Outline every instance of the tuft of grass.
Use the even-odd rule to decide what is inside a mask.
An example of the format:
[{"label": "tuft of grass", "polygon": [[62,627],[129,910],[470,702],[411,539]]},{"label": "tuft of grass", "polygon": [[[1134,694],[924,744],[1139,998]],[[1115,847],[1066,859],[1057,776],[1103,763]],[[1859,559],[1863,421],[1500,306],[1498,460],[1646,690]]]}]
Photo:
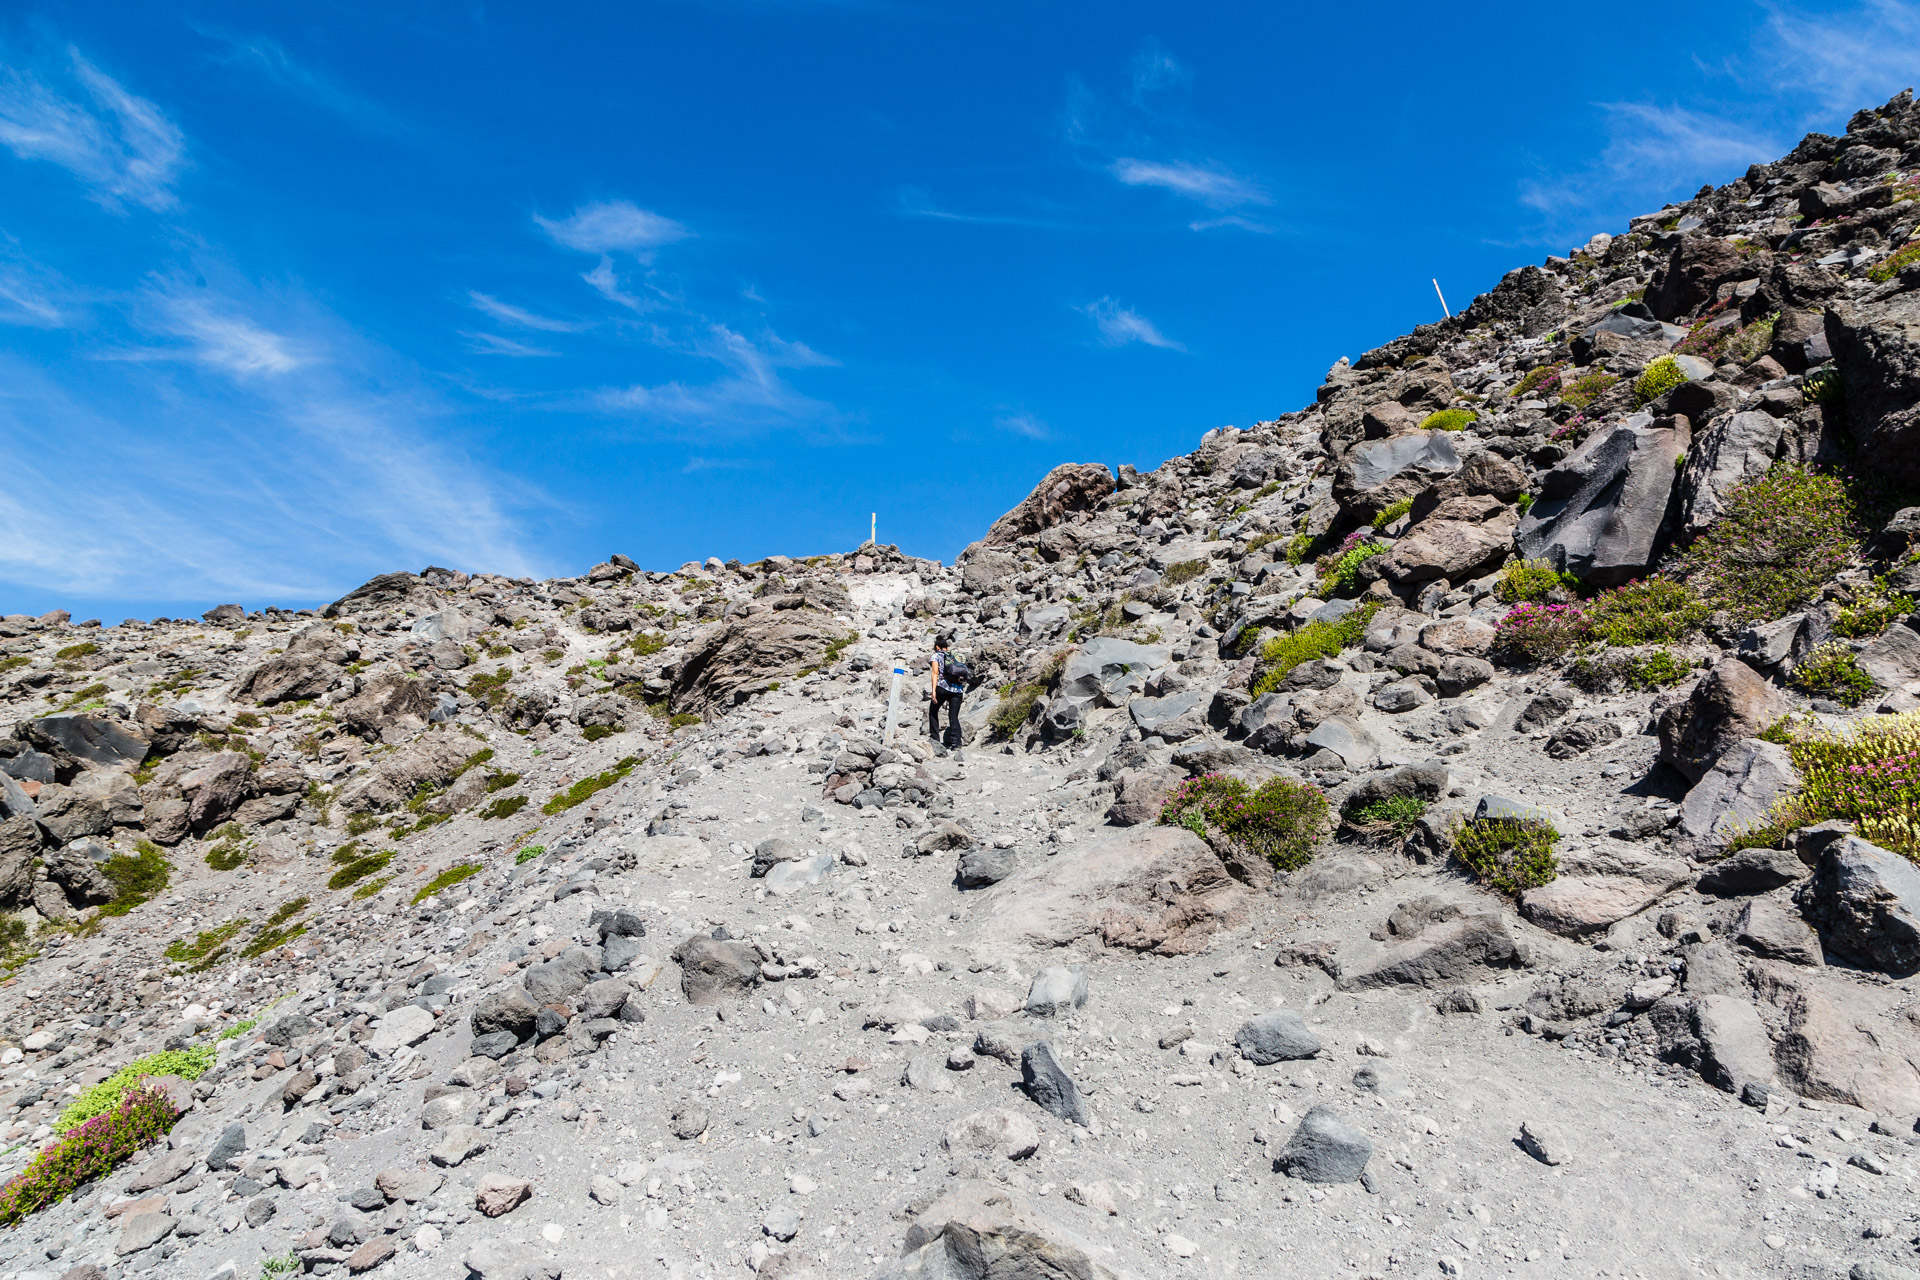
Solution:
[{"label": "tuft of grass", "polygon": [[1428,802],[1416,796],[1402,795],[1375,801],[1349,810],[1344,815],[1347,821],[1356,826],[1388,829],[1396,837],[1404,836],[1429,809]]},{"label": "tuft of grass", "polygon": [[212,833],[214,843],[206,850],[205,859],[207,865],[216,870],[225,871],[236,869],[246,864],[251,847],[238,823],[228,822]]},{"label": "tuft of grass", "polygon": [[643,657],[652,656],[661,652],[668,646],[663,634],[657,631],[642,631],[634,635],[627,644],[627,648],[636,655]]},{"label": "tuft of grass", "polygon": [[1311,553],[1317,539],[1310,534],[1301,531],[1288,540],[1283,557],[1290,566],[1297,566],[1303,563]]},{"label": "tuft of grass", "polygon": [[135,855],[116,854],[110,857],[102,867],[103,874],[117,887],[114,899],[100,908],[101,916],[122,916],[165,890],[170,880],[170,863],[160,848],[145,838],[137,842]]},{"label": "tuft of grass", "polygon": [[470,677],[465,687],[466,692],[492,709],[497,709],[503,705],[508,697],[507,686],[514,673],[512,667],[504,666],[491,673],[479,673]]},{"label": "tuft of grass", "polygon": [[1686,382],[1688,378],[1675,359],[1669,355],[1658,358],[1649,364],[1636,381],[1634,388],[1636,403],[1643,405],[1657,398],[1669,390]]},{"label": "tuft of grass", "polygon": [[1804,403],[1824,403],[1838,401],[1842,395],[1842,386],[1837,368],[1831,365],[1825,365],[1807,372],[1803,379],[1801,390]]},{"label": "tuft of grass", "polygon": [[1845,644],[1837,641],[1821,644],[1793,669],[1788,682],[1811,697],[1825,698],[1855,708],[1871,696],[1875,688],[1874,680],[1860,664],[1855,653]]},{"label": "tuft of grass", "polygon": [[1254,699],[1275,690],[1287,674],[1302,663],[1319,658],[1334,656],[1364,639],[1368,625],[1380,606],[1376,602],[1358,607],[1336,622],[1314,621],[1267,642],[1260,652],[1261,670],[1250,691]]},{"label": "tuft of grass", "polygon": [[591,742],[597,742],[615,734],[619,731],[611,725],[597,724],[588,726],[582,731],[582,735],[585,740]]},{"label": "tuft of grass", "polygon": [[193,940],[180,939],[170,944],[163,952],[168,959],[187,965],[192,972],[201,972],[211,967],[226,956],[226,944],[249,922],[244,916],[210,930],[201,931]]},{"label": "tuft of grass", "polygon": [[356,813],[349,816],[345,826],[346,833],[352,837],[357,837],[371,830],[379,825],[379,819],[372,813]]},{"label": "tuft of grass", "polygon": [[1461,822],[1453,831],[1453,854],[1484,886],[1510,896],[1549,883],[1557,877],[1558,865],[1554,847],[1561,835],[1549,822],[1542,818],[1530,820],[1508,819],[1484,819]]},{"label": "tuft of grass", "polygon": [[179,1115],[168,1097],[160,1090],[135,1089],[127,1091],[113,1111],[93,1118],[45,1148],[23,1170],[0,1188],[0,1224],[15,1225],[40,1209],[59,1202],[90,1181],[105,1176],[137,1152],[164,1137]]},{"label": "tuft of grass", "polygon": [[579,780],[549,799],[542,807],[542,812],[552,816],[584,802],[600,791],[612,786],[627,777],[641,761],[640,757],[630,756],[622,759],[609,769]]},{"label": "tuft of grass", "polygon": [[1859,551],[1859,531],[1855,504],[1841,479],[1792,464],[1776,464],[1767,474],[1733,489],[1720,519],[1701,534],[1682,557],[1681,572],[1712,608],[1725,610],[1736,624],[1779,618],[1814,600],[1822,587],[1851,562]]},{"label": "tuft of grass", "polygon": [[1648,690],[1667,687],[1678,683],[1690,674],[1692,667],[1676,658],[1664,647],[1646,654],[1582,657],[1576,661],[1570,671],[1571,679],[1583,689],[1594,693],[1609,692],[1621,687]]},{"label": "tuft of grass", "polygon": [[1869,280],[1878,283],[1884,283],[1890,281],[1906,267],[1920,261],[1920,239],[1909,243],[1870,269],[1867,274]]},{"label": "tuft of grass", "polygon": [[1274,777],[1255,790],[1239,779],[1219,773],[1187,779],[1162,806],[1159,823],[1187,827],[1224,855],[1243,853],[1265,859],[1280,871],[1293,871],[1308,864],[1326,825],[1329,808],[1325,795],[1313,786]]},{"label": "tuft of grass", "polygon": [[1162,583],[1169,585],[1180,585],[1202,575],[1208,567],[1208,562],[1203,559],[1194,559],[1175,563],[1168,566],[1162,575]]},{"label": "tuft of grass", "polygon": [[1583,617],[1590,636],[1609,645],[1620,647],[1679,641],[1701,629],[1713,610],[1686,584],[1655,575],[1602,593],[1587,602]]},{"label": "tuft of grass", "polygon": [[414,894],[412,902],[416,904],[478,873],[483,868],[479,862],[458,864],[445,870],[422,887]]},{"label": "tuft of grass", "polygon": [[[819,662],[799,669],[796,675],[800,677],[808,676],[833,665],[847,648],[858,641],[860,637],[858,631],[851,631],[844,636],[836,638],[828,643]],[[676,716],[674,722],[677,728],[680,717]]]},{"label": "tuft of grass", "polygon": [[1544,397],[1557,390],[1564,368],[1560,363],[1539,366],[1528,372],[1509,394],[1512,399],[1522,399],[1536,393]]},{"label": "tuft of grass", "polygon": [[139,1058],[115,1072],[106,1079],[84,1089],[62,1111],[50,1126],[56,1134],[64,1134],[90,1120],[120,1107],[126,1095],[151,1076],[176,1075],[185,1080],[194,1081],[212,1067],[217,1050],[209,1044],[186,1049],[162,1051]]},{"label": "tuft of grass", "polygon": [[1419,425],[1421,430],[1439,430],[1453,432],[1462,431],[1469,425],[1478,420],[1479,415],[1475,410],[1464,408],[1447,408],[1427,415]]},{"label": "tuft of grass", "polygon": [[514,857],[515,866],[521,865],[544,854],[546,850],[544,845],[535,844],[526,846],[517,851]]},{"label": "tuft of grass", "polygon": [[56,652],[55,659],[61,661],[72,661],[99,653],[100,649],[98,644],[90,641],[64,647]]},{"label": "tuft of grass", "polygon": [[1374,516],[1371,525],[1377,531],[1382,530],[1410,512],[1414,500],[1409,497],[1389,505]]}]

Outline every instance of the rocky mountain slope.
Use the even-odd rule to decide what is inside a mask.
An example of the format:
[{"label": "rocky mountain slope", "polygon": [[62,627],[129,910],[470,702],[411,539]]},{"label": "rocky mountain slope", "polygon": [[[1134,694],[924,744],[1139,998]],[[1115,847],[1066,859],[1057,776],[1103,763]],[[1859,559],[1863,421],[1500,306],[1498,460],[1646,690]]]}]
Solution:
[{"label": "rocky mountain slope", "polygon": [[[1920,115],[1906,94],[1740,179],[1509,276],[1460,315],[1333,366],[1313,405],[1246,430],[1221,430],[1150,473],[1065,464],[949,567],[869,544],[854,553],[647,571],[619,555],[578,578],[538,582],[437,569],[381,576],[317,614],[219,608],[146,624],[0,618],[0,942],[0,1137],[0,1278],[391,1273],[400,1276],[1102,1277],[1279,1275],[1911,1276],[1919,1231],[1911,1195],[1920,1108],[1920,833],[1913,816],[1920,657],[1912,488],[1920,489]],[[973,669],[959,753],[927,740],[924,663],[942,630]],[[179,1118],[150,1146],[131,1138],[142,1104]]]}]

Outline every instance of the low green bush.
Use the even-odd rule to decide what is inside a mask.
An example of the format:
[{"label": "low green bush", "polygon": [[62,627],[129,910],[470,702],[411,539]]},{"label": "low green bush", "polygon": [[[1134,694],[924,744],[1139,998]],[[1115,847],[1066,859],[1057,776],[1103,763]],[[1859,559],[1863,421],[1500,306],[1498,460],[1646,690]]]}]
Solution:
[{"label": "low green bush", "polygon": [[1511,896],[1551,882],[1557,877],[1558,865],[1554,847],[1561,835],[1550,823],[1544,819],[1482,819],[1462,822],[1453,832],[1453,854],[1484,886]]},{"label": "low green bush", "polygon": [[1587,640],[1584,612],[1578,603],[1550,604],[1523,602],[1514,606],[1497,624],[1493,647],[1495,655],[1510,665],[1532,665],[1556,661],[1567,656]]},{"label": "low green bush", "polygon": [[1699,536],[1681,557],[1680,572],[1711,608],[1725,611],[1734,623],[1742,624],[1779,618],[1816,599],[1822,586],[1853,561],[1860,548],[1855,504],[1842,480],[1792,464],[1777,464],[1761,477],[1733,488],[1718,520]]},{"label": "low green bush", "polygon": [[111,855],[102,866],[102,872],[116,887],[115,898],[100,908],[101,916],[122,916],[165,890],[170,880],[171,866],[163,851],[147,839],[139,839],[133,855],[119,854]]},{"label": "low green bush", "polygon": [[87,1183],[109,1173],[140,1150],[162,1139],[177,1119],[177,1111],[163,1090],[134,1089],[125,1093],[114,1110],[86,1121],[43,1149],[21,1172],[0,1187],[0,1224],[15,1225],[42,1208],[59,1202]]},{"label": "low green bush", "polygon": [[582,736],[587,742],[597,742],[615,734],[619,731],[613,726],[601,724],[594,724],[583,729]]},{"label": "low green bush", "polygon": [[1449,408],[1434,412],[1426,416],[1420,423],[1420,429],[1428,431],[1439,430],[1454,432],[1461,431],[1480,417],[1473,409],[1461,408]]},{"label": "low green bush", "polygon": [[233,870],[245,865],[251,845],[245,838],[244,833],[237,823],[229,822],[212,832],[213,844],[206,850],[205,861],[208,866],[221,871]]},{"label": "low green bush", "polygon": [[1334,656],[1364,640],[1367,628],[1380,605],[1371,602],[1357,607],[1336,622],[1313,621],[1268,641],[1261,649],[1259,674],[1252,684],[1251,695],[1256,698],[1277,688],[1286,675],[1302,663],[1313,659]]},{"label": "low green bush", "polygon": [[1884,283],[1890,281],[1906,267],[1920,261],[1920,239],[1907,244],[1870,269],[1867,274],[1869,280],[1878,283]]},{"label": "low green bush", "polygon": [[1208,569],[1208,561],[1204,559],[1193,559],[1170,564],[1161,575],[1163,583],[1169,585],[1180,585],[1202,575]]},{"label": "low green bush", "polygon": [[1416,796],[1402,795],[1374,801],[1348,810],[1344,815],[1347,821],[1356,826],[1388,830],[1396,837],[1404,836],[1429,809],[1428,802]]},{"label": "low green bush", "polygon": [[416,904],[477,874],[482,868],[480,863],[474,862],[455,865],[442,872],[420,888],[413,896],[412,902]]},{"label": "low green bush", "polygon": [[1763,831],[1741,833],[1742,844],[1766,842],[1763,837],[1780,835],[1799,827],[1837,819],[1852,822],[1860,837],[1920,862],[1920,711],[1861,719],[1843,730],[1826,731],[1811,723],[1777,722],[1761,735],[1769,741],[1786,741],[1791,761],[1801,775],[1801,790],[1775,806]]},{"label": "low green bush", "polygon": [[1620,381],[1618,376],[1607,371],[1596,371],[1585,375],[1565,387],[1561,393],[1561,400],[1579,409],[1585,409]]},{"label": "low green bush", "polygon": [[542,807],[542,812],[552,816],[586,801],[598,792],[616,784],[628,776],[641,761],[640,757],[631,756],[622,759],[609,769],[576,781],[567,788],[551,797]]},{"label": "low green bush", "polygon": [[466,692],[490,708],[497,709],[504,704],[508,696],[507,686],[514,674],[511,667],[504,666],[490,673],[478,673],[470,677],[465,687]]},{"label": "low green bush", "polygon": [[546,850],[544,845],[535,844],[526,846],[517,851],[514,857],[515,866],[521,865],[544,854]]},{"label": "low green bush", "polygon": [[523,795],[498,797],[478,811],[478,817],[486,820],[510,818],[529,802],[529,798]]},{"label": "low green bush", "polygon": [[1185,826],[1226,856],[1241,853],[1265,859],[1280,871],[1294,870],[1308,863],[1325,827],[1329,806],[1322,792],[1309,785],[1274,777],[1255,790],[1239,779],[1220,774],[1210,774],[1184,781],[1163,806],[1159,819],[1161,824]]},{"label": "low green bush", "polygon": [[1858,594],[1854,600],[1839,610],[1833,623],[1833,633],[1847,638],[1864,639],[1880,635],[1893,621],[1914,611],[1914,601],[1911,597],[1892,591],[1887,578],[1883,576],[1875,579],[1871,589]]},{"label": "low green bush", "polygon": [[[255,958],[289,942],[306,932],[306,923],[293,923],[295,917],[309,905],[309,899],[304,896],[284,902],[263,924],[261,928],[241,952],[243,958]],[[381,857],[389,858],[393,855],[389,853]],[[355,897],[362,896],[357,891]]]},{"label": "low green bush", "polygon": [[1873,694],[1875,687],[1873,679],[1860,664],[1856,655],[1845,643],[1835,641],[1819,645],[1794,667],[1788,683],[1811,697],[1826,698],[1849,707],[1858,706]]},{"label": "low green bush", "polygon": [[1634,391],[1637,403],[1643,405],[1657,398],[1669,390],[1688,381],[1687,376],[1672,355],[1660,357],[1649,364],[1636,381]]},{"label": "low green bush", "polygon": [[68,646],[57,651],[55,655],[56,660],[63,661],[72,661],[85,657],[94,655],[100,652],[98,644],[93,642],[85,642]]},{"label": "low green bush", "polygon": [[1316,565],[1320,578],[1320,590],[1323,595],[1333,596],[1352,591],[1358,584],[1357,577],[1361,564],[1389,550],[1389,544],[1380,541],[1365,539],[1362,533],[1356,532],[1348,537],[1340,548],[1319,560]]},{"label": "low green bush", "polygon": [[85,1088],[65,1107],[51,1125],[55,1134],[63,1134],[90,1120],[120,1107],[126,1095],[150,1077],[174,1075],[188,1081],[198,1080],[214,1063],[217,1051],[211,1044],[180,1050],[167,1050],[144,1056],[119,1069],[106,1079]]},{"label": "low green bush", "polygon": [[188,965],[190,971],[199,972],[211,967],[224,957],[227,949],[226,945],[248,922],[247,918],[241,917],[210,930],[201,931],[192,941],[184,939],[173,942],[164,951],[165,957],[176,962]]},{"label": "low green bush", "polygon": [[1687,584],[1656,576],[1600,593],[1587,602],[1584,612],[1586,627],[1593,638],[1617,647],[1679,641],[1700,630],[1713,610]]},{"label": "low green bush", "polygon": [[1838,400],[1842,394],[1842,386],[1837,368],[1830,364],[1808,371],[1804,376],[1801,389],[1803,401],[1809,403],[1826,403]]},{"label": "low green bush", "polygon": [[395,850],[379,851],[365,850],[355,841],[339,848],[330,859],[337,868],[328,881],[328,888],[334,890],[347,888],[385,868],[395,856]]},{"label": "low green bush", "polygon": [[1302,532],[1290,538],[1285,549],[1284,558],[1289,565],[1297,566],[1305,562],[1317,540],[1314,535]]},{"label": "low green bush", "polygon": [[1503,603],[1512,604],[1543,601],[1556,590],[1570,591],[1578,587],[1577,580],[1572,575],[1559,573],[1545,560],[1513,559],[1504,564],[1494,586],[1494,596]]},{"label": "low green bush", "polygon": [[1545,397],[1554,393],[1558,388],[1564,367],[1561,363],[1539,366],[1528,372],[1509,394],[1512,398],[1519,399],[1535,394]]},{"label": "low green bush", "polygon": [[1371,525],[1376,531],[1384,529],[1410,512],[1413,502],[1413,498],[1409,497],[1389,505],[1374,516]]}]

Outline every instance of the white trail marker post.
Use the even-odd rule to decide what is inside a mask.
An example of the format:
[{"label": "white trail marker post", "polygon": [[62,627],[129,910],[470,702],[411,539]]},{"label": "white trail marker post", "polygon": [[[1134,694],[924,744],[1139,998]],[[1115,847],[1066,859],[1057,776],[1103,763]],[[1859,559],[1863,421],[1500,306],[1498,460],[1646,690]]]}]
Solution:
[{"label": "white trail marker post", "polygon": [[896,724],[902,677],[907,674],[905,667],[896,664],[893,668],[891,687],[882,745],[890,744],[892,734]]}]

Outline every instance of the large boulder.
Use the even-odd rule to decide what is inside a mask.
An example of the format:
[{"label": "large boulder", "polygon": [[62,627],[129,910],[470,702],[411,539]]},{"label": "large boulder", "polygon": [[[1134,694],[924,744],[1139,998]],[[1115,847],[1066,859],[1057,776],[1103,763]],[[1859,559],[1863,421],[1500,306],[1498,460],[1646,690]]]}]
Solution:
[{"label": "large boulder", "polygon": [[1674,888],[1691,879],[1688,865],[1676,859],[1656,857],[1628,847],[1596,848],[1562,858],[1559,875],[1548,884],[1525,891],[1520,898],[1521,913],[1534,924],[1564,936],[1575,937],[1590,934],[1646,909]]},{"label": "large boulder", "polygon": [[1718,417],[1692,438],[1680,482],[1681,516],[1679,530],[1687,534],[1697,534],[1719,519],[1729,494],[1739,485],[1762,476],[1780,455],[1788,433],[1786,421],[1755,409]]},{"label": "large boulder", "polygon": [[1767,961],[1755,965],[1755,986],[1761,999],[1780,1012],[1785,1024],[1774,1047],[1774,1059],[1782,1082],[1804,1097],[1856,1107],[1885,1116],[1920,1115],[1920,1037],[1897,1004],[1909,998],[1897,987],[1833,981],[1818,970],[1809,971]]},{"label": "large boulder", "polygon": [[1462,464],[1450,434],[1442,431],[1416,431],[1378,440],[1363,441],[1351,447],[1341,461],[1335,475],[1333,495],[1350,518],[1366,521],[1397,502],[1413,499],[1430,486],[1459,470]]},{"label": "large boulder", "polygon": [[1473,578],[1501,563],[1512,549],[1512,540],[1519,516],[1513,507],[1487,494],[1447,499],[1407,532],[1381,560],[1377,571],[1394,584],[1410,584],[1442,578],[1457,582]]},{"label": "large boulder", "polygon": [[449,785],[475,753],[473,739],[447,732],[429,733],[390,755],[342,789],[336,805],[346,814],[381,812],[406,804],[421,788],[433,790]]},{"label": "large boulder", "polygon": [[698,1006],[716,1005],[727,999],[745,996],[759,980],[759,956],[754,947],[746,943],[696,934],[683,941],[672,953],[672,958],[682,966],[682,989],[689,1003]]},{"label": "large boulder", "polygon": [[1120,1280],[1115,1272],[1096,1258],[1111,1250],[1100,1248],[1041,1215],[1021,1193],[986,1181],[957,1181],[911,1220],[900,1257],[878,1271],[875,1280]]},{"label": "large boulder", "polygon": [[1848,836],[1826,847],[1811,878],[1795,895],[1807,919],[1819,930],[1827,952],[1904,978],[1920,971],[1920,868],[1907,859],[1856,836]]},{"label": "large boulder", "polygon": [[830,646],[843,645],[849,632],[829,617],[810,610],[787,610],[725,623],[695,645],[675,673],[668,701],[675,712],[695,712],[736,705],[780,682],[791,680],[803,670],[825,666]]},{"label": "large boulder", "polygon": [[1485,910],[1454,915],[1428,923],[1417,920],[1401,938],[1360,967],[1341,976],[1338,986],[1348,990],[1365,990],[1401,986],[1429,988],[1475,981],[1497,971],[1520,967],[1526,958],[1497,911]]},{"label": "large boulder", "polygon": [[1688,792],[1680,808],[1679,831],[1684,838],[1720,846],[1764,825],[1776,802],[1798,791],[1802,780],[1785,746],[1755,738],[1741,739],[1719,755],[1707,772]]},{"label": "large boulder", "polygon": [[0,908],[11,909],[30,901],[33,883],[34,861],[41,851],[42,839],[38,825],[30,818],[23,816],[0,819]]},{"label": "large boulder", "polygon": [[322,612],[323,618],[332,618],[402,605],[412,600],[437,603],[439,599],[428,588],[428,584],[422,577],[402,571],[377,576],[326,607]]},{"label": "large boulder", "polygon": [[1618,585],[1645,573],[1661,545],[1677,460],[1689,445],[1684,419],[1669,419],[1666,426],[1655,425],[1650,415],[1642,414],[1610,429],[1599,430],[1543,478],[1535,501],[1517,526],[1516,543],[1526,558],[1546,560],[1556,571],[1573,574],[1594,587]]},{"label": "large boulder", "polygon": [[1166,666],[1170,662],[1171,648],[1164,646],[1139,644],[1115,637],[1099,636],[1088,641],[1069,655],[1062,669],[1057,696],[1071,701],[1109,707],[1122,706],[1142,690],[1150,673]]},{"label": "large boulder", "polygon": [[1660,758],[1697,783],[1725,751],[1743,739],[1757,738],[1785,708],[1777,692],[1756,670],[1737,658],[1723,658],[1696,686],[1687,700],[1668,708],[1659,718]]},{"label": "large boulder", "polygon": [[1716,288],[1724,282],[1750,279],[1759,274],[1752,259],[1728,241],[1715,236],[1685,235],[1674,247],[1666,263],[1655,269],[1644,297],[1645,304],[1657,320],[1675,320],[1688,315],[1714,297]]},{"label": "large boulder", "polygon": [[1319,1183],[1349,1182],[1361,1177],[1372,1154],[1372,1142],[1363,1132],[1341,1120],[1330,1108],[1320,1104],[1308,1111],[1286,1146],[1275,1160],[1276,1170],[1304,1181]]},{"label": "large boulder", "polygon": [[91,713],[58,713],[27,722],[20,727],[19,736],[58,757],[64,755],[98,769],[131,772],[140,766],[150,750],[150,740],[138,725]]},{"label": "large boulder", "polygon": [[246,671],[234,685],[228,695],[237,701],[251,701],[266,705],[287,701],[317,698],[334,687],[344,675],[343,665],[359,656],[359,645],[329,623],[320,622],[303,629],[290,640],[283,652]]},{"label": "large boulder", "polygon": [[1725,1091],[1739,1096],[1750,1083],[1765,1086],[1774,1082],[1776,1073],[1772,1043],[1758,1012],[1749,1000],[1732,994],[1709,994],[1690,999],[1670,995],[1656,1002],[1649,1014],[1663,1056],[1697,1069],[1706,1081]]},{"label": "large boulder", "polygon": [[1126,770],[1118,777],[1116,800],[1107,812],[1108,821],[1119,827],[1154,823],[1169,797],[1185,779],[1184,771],[1171,767],[1161,766]]},{"label": "large boulder", "polygon": [[1920,485],[1920,291],[1904,290],[1883,302],[1866,304],[1834,302],[1826,310],[1825,335],[1840,375],[1848,426],[1860,446],[1857,465],[1871,472],[1878,482],[1895,489]]},{"label": "large boulder", "polygon": [[983,540],[988,545],[1007,544],[1057,525],[1074,514],[1090,511],[1103,499],[1115,491],[1113,474],[1102,464],[1068,464],[1056,466],[1023,501],[994,522]]},{"label": "large boulder", "polygon": [[1183,827],[1137,826],[1014,874],[991,890],[991,912],[981,929],[978,943],[989,952],[998,946],[1038,951],[1071,946],[1094,951],[1110,948],[1178,955],[1204,951],[1217,931],[1239,925],[1246,917],[1246,897],[1205,842]]},{"label": "large boulder", "polygon": [[194,833],[204,833],[226,821],[252,793],[253,761],[240,752],[221,752],[180,776],[176,783],[188,804],[188,825]]}]

